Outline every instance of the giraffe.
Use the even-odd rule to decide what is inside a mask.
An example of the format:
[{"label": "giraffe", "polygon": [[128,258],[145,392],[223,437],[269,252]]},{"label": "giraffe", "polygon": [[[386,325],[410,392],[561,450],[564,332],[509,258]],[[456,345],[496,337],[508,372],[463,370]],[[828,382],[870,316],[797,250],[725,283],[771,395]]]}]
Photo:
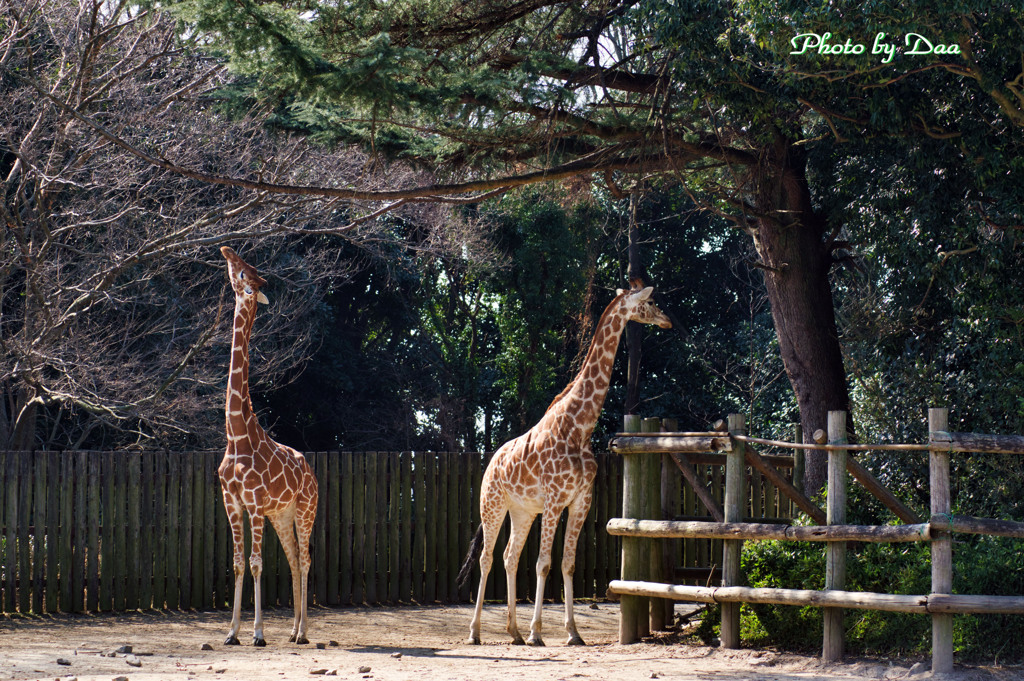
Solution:
[{"label": "giraffe", "polygon": [[261,607],[262,538],[265,518],[274,525],[291,570],[295,616],[289,641],[307,644],[307,583],[310,564],[309,541],[317,509],[318,489],[312,470],[300,452],[272,440],[258,423],[252,409],[248,387],[249,341],[258,303],[269,303],[260,289],[267,282],[230,248],[225,246],[220,250],[228,264],[228,277],[235,295],[232,347],[225,408],[227,447],[218,471],[233,539],[235,588],[232,619],[225,645],[238,645],[245,560],[243,537],[243,510],[249,514],[251,529],[250,567],[254,580],[255,616],[253,642],[255,646],[265,646]]},{"label": "giraffe", "polygon": [[592,489],[597,467],[589,442],[608,390],[612,366],[622,332],[629,320],[671,328],[670,319],[651,301],[652,287],[642,288],[636,280],[629,291],[620,290],[599,319],[589,351],[577,376],[552,402],[539,422],[524,434],[500,446],[489,463],[482,479],[480,501],[481,523],[458,577],[460,586],[468,579],[474,561],[479,556],[481,578],[467,644],[479,644],[483,598],[497,536],[507,512],[511,519],[511,535],[503,556],[507,580],[508,601],[507,630],[515,644],[524,644],[516,619],[516,574],[519,558],[536,515],[542,514],[535,606],[528,644],[542,646],[542,606],[545,582],[551,565],[551,553],[556,526],[564,508],[568,508],[561,568],[564,586],[567,645],[584,645],[574,622],[572,577],[575,570],[576,543],[592,501]]}]

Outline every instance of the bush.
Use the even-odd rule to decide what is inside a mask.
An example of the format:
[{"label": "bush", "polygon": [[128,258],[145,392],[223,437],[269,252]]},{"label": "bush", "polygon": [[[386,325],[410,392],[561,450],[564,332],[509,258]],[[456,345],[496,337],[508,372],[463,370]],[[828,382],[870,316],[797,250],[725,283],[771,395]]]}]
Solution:
[{"label": "bush", "polygon": [[[930,592],[930,547],[926,542],[902,544],[873,544],[851,543],[847,561],[847,590],[900,594],[925,594]],[[958,536],[954,545],[954,594],[1024,595],[1024,559],[1017,541],[988,537]],[[825,545],[805,542],[745,542],[742,560],[743,569],[750,586],[801,589],[822,589],[825,582]],[[846,609],[844,620],[848,653],[887,656],[931,654],[931,619],[927,615]],[[741,609],[743,639],[752,645],[804,652],[821,651],[823,620],[822,608],[749,604]],[[1024,639],[1019,635],[1024,617],[1015,615],[978,614],[954,616],[954,644],[958,662],[1018,662],[1024,659]]]}]

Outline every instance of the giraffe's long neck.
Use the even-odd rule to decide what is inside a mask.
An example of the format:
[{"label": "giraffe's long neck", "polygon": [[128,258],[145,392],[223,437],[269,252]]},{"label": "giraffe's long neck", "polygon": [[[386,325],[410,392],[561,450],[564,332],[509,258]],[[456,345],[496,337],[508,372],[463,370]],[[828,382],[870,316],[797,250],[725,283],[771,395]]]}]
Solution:
[{"label": "giraffe's long neck", "polygon": [[259,426],[252,412],[249,390],[249,342],[257,305],[254,300],[246,301],[240,297],[236,297],[232,339],[232,348],[225,406],[226,430],[229,449],[246,440],[252,443],[257,433]]},{"label": "giraffe's long neck", "polygon": [[608,392],[611,374],[620,339],[628,321],[622,305],[620,296],[611,302],[603,313],[595,330],[593,339],[580,371],[574,379],[549,407],[548,414],[556,410],[573,419],[577,427],[582,429],[582,439],[588,441],[596,424]]}]

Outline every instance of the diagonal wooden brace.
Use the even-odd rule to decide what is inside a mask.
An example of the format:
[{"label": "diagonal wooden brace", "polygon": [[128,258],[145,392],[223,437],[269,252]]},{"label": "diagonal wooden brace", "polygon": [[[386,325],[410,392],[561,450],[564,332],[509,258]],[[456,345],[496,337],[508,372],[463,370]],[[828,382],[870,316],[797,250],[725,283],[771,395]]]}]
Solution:
[{"label": "diagonal wooden brace", "polygon": [[708,510],[713,518],[718,522],[724,522],[725,518],[724,513],[720,505],[716,502],[711,493],[707,488],[699,479],[696,471],[691,463],[690,463],[686,454],[678,453],[672,453],[670,455],[684,477],[694,490],[700,500]]},{"label": "diagonal wooden brace", "polygon": [[786,496],[790,499],[818,525],[824,525],[827,521],[826,513],[782,476],[774,466],[767,461],[748,444],[745,449],[745,457],[748,464],[759,471]]}]

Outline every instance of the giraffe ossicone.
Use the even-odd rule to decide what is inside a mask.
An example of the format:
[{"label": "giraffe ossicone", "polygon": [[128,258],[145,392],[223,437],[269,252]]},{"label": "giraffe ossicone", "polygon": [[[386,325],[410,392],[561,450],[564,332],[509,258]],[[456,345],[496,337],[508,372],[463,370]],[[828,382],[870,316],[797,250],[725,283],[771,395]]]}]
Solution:
[{"label": "giraffe ossicone", "polygon": [[[511,518],[511,534],[503,556],[507,579],[508,609],[507,630],[516,644],[542,645],[542,605],[546,579],[549,572],[556,525],[564,509],[568,508],[561,568],[564,588],[565,624],[569,645],[584,645],[573,616],[573,582],[577,540],[590,507],[597,466],[591,448],[591,436],[607,394],[612,367],[622,333],[628,321],[671,327],[670,319],[650,300],[654,289],[634,282],[631,290],[619,290],[599,320],[587,355],[577,375],[552,402],[539,422],[526,433],[500,446],[488,464],[481,485],[480,507],[481,523],[458,577],[460,586],[468,579],[474,562],[479,558],[481,576],[467,643],[479,644],[484,591],[492,562],[495,543],[506,513]],[[529,638],[525,642],[519,632],[516,617],[516,575],[519,558],[536,515],[542,514],[540,551],[537,563],[537,589]]]},{"label": "giraffe ossicone", "polygon": [[227,448],[218,472],[233,540],[235,588],[232,619],[225,645],[237,645],[241,618],[242,589],[245,570],[243,514],[248,512],[252,536],[249,562],[254,581],[254,646],[265,646],[261,605],[262,543],[264,519],[269,519],[276,530],[291,571],[295,614],[290,641],[307,644],[308,573],[310,565],[309,542],[317,509],[318,492],[316,479],[310,466],[300,452],[272,440],[259,424],[252,409],[248,386],[249,364],[249,342],[258,303],[268,303],[267,298],[259,289],[267,283],[254,268],[246,263],[230,248],[226,246],[220,249],[228,264],[228,278],[235,296],[231,354],[225,409]]}]

